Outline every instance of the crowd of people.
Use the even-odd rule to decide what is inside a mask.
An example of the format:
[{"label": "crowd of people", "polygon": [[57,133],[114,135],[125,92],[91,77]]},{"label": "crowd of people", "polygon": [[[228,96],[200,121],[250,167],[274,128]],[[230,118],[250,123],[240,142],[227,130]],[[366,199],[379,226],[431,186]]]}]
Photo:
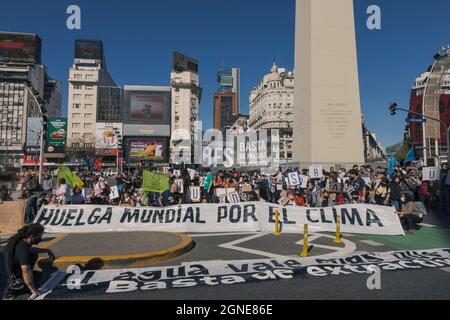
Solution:
[{"label": "crowd of people", "polygon": [[[425,207],[434,209],[438,207],[450,211],[449,198],[450,183],[447,179],[446,172],[442,171],[441,179],[434,181],[422,181],[422,168],[417,168],[411,163],[406,166],[396,166],[389,175],[386,168],[354,165],[351,170],[330,168],[324,171],[321,178],[309,179],[305,187],[290,185],[287,178],[290,173],[297,172],[299,177],[309,175],[308,169],[300,170],[292,168],[282,171],[280,167],[274,174],[262,174],[257,171],[239,171],[235,169],[212,172],[206,169],[200,172],[185,168],[178,170],[167,168],[151,169],[157,173],[165,173],[169,179],[169,187],[162,193],[143,191],[143,178],[142,169],[134,169],[116,174],[107,171],[99,172],[80,170],[75,172],[83,184],[83,188],[77,186],[73,187],[64,179],[57,179],[56,172],[47,172],[40,185],[37,175],[32,172],[25,172],[21,178],[21,186],[23,197],[27,201],[25,219],[27,223],[31,223],[42,205],[53,204],[57,205],[74,204],[103,204],[139,207],[162,207],[181,204],[198,203],[215,203],[226,202],[227,198],[221,198],[219,190],[236,191],[242,202],[253,201],[264,201],[285,206],[322,207],[360,203],[393,206],[407,229],[414,229],[419,216]],[[200,192],[200,197],[193,199],[189,190],[196,186]],[[8,200],[8,191],[0,186],[0,193],[3,200]],[[112,187],[118,194],[112,198]]]}]

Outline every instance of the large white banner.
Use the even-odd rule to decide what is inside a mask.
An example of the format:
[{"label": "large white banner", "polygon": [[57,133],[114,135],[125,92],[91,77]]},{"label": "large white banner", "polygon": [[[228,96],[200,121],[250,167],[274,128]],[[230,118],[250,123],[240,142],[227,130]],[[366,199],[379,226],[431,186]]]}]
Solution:
[{"label": "large white banner", "polygon": [[82,233],[120,231],[155,231],[178,232],[273,232],[275,228],[275,209],[279,210],[281,233],[301,233],[306,223],[312,231],[329,231],[334,232],[336,228],[336,216],[340,215],[341,225],[341,231],[345,233],[386,235],[405,235],[398,217],[392,207],[357,204],[324,208],[284,207],[262,202],[247,202],[232,204],[202,204],[184,205],[162,208],[147,207],[143,208],[112,206],[81,205],[63,206],[43,206],[34,222],[42,224],[48,233]]}]

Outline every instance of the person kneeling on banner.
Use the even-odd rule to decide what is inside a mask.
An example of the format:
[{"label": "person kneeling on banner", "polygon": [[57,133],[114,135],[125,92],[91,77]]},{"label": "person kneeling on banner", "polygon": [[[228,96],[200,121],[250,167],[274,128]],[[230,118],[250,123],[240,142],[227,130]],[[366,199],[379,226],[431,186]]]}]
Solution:
[{"label": "person kneeling on banner", "polygon": [[35,298],[41,294],[37,289],[37,285],[42,279],[41,273],[33,270],[40,253],[47,253],[51,261],[55,261],[55,256],[51,250],[33,247],[41,242],[41,239],[44,232],[44,227],[39,224],[31,224],[23,227],[12,237],[8,241],[4,250],[7,261],[7,265],[10,275],[10,282],[7,294],[5,299],[13,299],[19,295],[24,294],[28,291],[32,294],[31,298]]},{"label": "person kneeling on banner", "polygon": [[399,217],[403,227],[408,233],[412,233],[420,228],[417,224],[423,222],[423,214],[421,210],[417,206],[412,197],[408,194],[402,196],[402,202],[406,204],[404,204],[401,211],[397,213]]}]

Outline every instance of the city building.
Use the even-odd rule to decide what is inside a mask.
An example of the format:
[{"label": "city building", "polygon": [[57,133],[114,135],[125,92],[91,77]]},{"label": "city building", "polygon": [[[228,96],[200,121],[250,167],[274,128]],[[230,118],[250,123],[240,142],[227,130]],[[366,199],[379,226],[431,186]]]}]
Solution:
[{"label": "city building", "polygon": [[294,74],[284,68],[280,68],[274,63],[271,69],[270,73],[266,74],[257,86],[251,91],[249,99],[249,117],[248,126],[254,130],[267,129],[276,129],[280,130],[280,162],[285,163],[292,160],[293,154],[293,131],[294,87]]},{"label": "city building", "polygon": [[[433,65],[428,68],[426,72],[417,77],[412,88],[410,103],[410,111],[432,117],[438,119],[446,124],[450,124],[450,47],[447,45],[438,53],[434,57],[435,61]],[[444,126],[437,121],[429,120],[424,124],[419,122],[407,124],[406,129],[408,143],[415,148],[416,156],[417,159],[432,159],[447,154],[447,134]],[[417,119],[421,119],[420,115],[410,114],[408,118]]]},{"label": "city building", "polygon": [[233,119],[238,113],[236,101],[237,101],[236,97],[236,93],[231,92],[227,93],[215,93],[214,95],[213,118],[214,128],[218,130],[223,131],[227,123]]},{"label": "city building", "polygon": [[243,134],[247,131],[248,127],[248,123],[249,117],[248,115],[238,114],[239,115],[232,116],[229,121],[225,124],[224,128],[224,132],[222,132],[224,138],[226,134],[229,129],[233,134]]},{"label": "city building", "polygon": [[[190,140],[194,139],[196,132],[196,128],[195,124],[199,121],[199,108],[202,96],[202,89],[199,83],[199,65],[197,60],[180,53],[174,52],[172,58],[172,67],[170,80],[171,90],[171,121],[172,125],[171,140],[171,151],[182,140]],[[192,149],[186,147],[186,152]],[[177,150],[181,152],[185,150]]]},{"label": "city building", "polygon": [[380,162],[386,160],[386,157],[384,149],[381,145],[377,140],[376,134],[372,132],[368,129],[366,125],[364,116],[362,116],[362,126],[364,146],[364,157],[366,163],[375,162]]},{"label": "city building", "polygon": [[[94,149],[95,144],[96,126],[97,119],[107,122],[113,118],[115,122],[120,120],[120,103],[116,103],[112,105],[103,102],[109,99],[115,100],[109,96],[120,95],[120,90],[111,77],[106,68],[103,45],[100,40],[75,40],[75,52],[74,63],[69,71],[68,88],[68,146],[75,149]],[[106,95],[106,99],[99,98]]]},{"label": "city building", "polygon": [[[39,152],[41,143],[40,138],[43,127],[43,119],[48,117],[47,109],[50,115],[61,113],[61,87],[58,81],[52,80],[48,77],[45,66],[41,64],[41,52],[42,40],[36,34],[7,32],[0,32],[0,39],[0,164],[5,167],[10,166],[18,168],[22,165],[37,165],[39,158]],[[45,107],[41,109],[34,97]]]},{"label": "city building", "polygon": [[236,94],[236,102],[237,113],[241,112],[240,111],[240,68],[226,68],[224,67],[218,70],[217,75],[218,93],[229,93],[231,92]]},{"label": "city building", "polygon": [[123,142],[124,162],[127,167],[134,167],[143,164],[169,164],[169,149],[171,134],[171,86],[135,86],[125,85],[124,90]]}]

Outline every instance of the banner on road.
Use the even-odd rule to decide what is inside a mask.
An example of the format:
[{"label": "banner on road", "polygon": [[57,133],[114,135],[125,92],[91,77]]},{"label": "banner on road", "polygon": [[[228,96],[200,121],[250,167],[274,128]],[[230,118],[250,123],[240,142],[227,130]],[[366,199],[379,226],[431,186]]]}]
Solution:
[{"label": "banner on road", "polygon": [[55,206],[43,206],[34,222],[42,224],[48,233],[80,233],[118,231],[155,231],[178,232],[273,232],[275,225],[275,209],[280,210],[281,232],[286,233],[299,233],[303,225],[308,224],[311,231],[325,231],[334,232],[336,228],[336,219],[339,214],[341,222],[341,232],[360,234],[393,235],[404,235],[403,229],[397,216],[392,207],[359,204],[339,206],[327,208],[283,207],[264,202],[248,202],[231,204],[201,204],[183,205],[163,208],[143,207],[138,208],[134,207],[83,205]]},{"label": "banner on road", "polygon": [[210,286],[240,284],[255,282],[293,279],[300,276],[304,280],[321,277],[356,275],[370,275],[374,273],[374,268],[381,272],[415,270],[430,268],[444,268],[450,266],[450,248],[442,249],[397,251],[377,253],[364,253],[347,255],[333,259],[313,258],[289,258],[225,261],[208,261],[184,263],[178,266],[155,267],[115,270],[95,270],[84,271],[74,275],[59,270],[41,289],[44,293],[38,299],[51,298],[62,298],[66,295],[83,294],[102,295],[181,288],[190,288],[202,286]]}]

